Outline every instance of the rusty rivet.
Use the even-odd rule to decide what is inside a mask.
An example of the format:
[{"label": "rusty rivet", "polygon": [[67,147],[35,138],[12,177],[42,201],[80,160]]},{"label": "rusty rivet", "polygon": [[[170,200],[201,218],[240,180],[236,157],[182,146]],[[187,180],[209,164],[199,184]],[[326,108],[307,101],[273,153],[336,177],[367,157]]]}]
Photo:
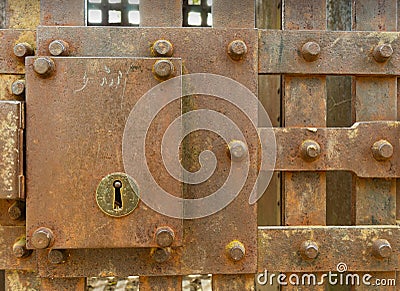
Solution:
[{"label": "rusty rivet", "polygon": [[67,252],[64,250],[53,249],[49,251],[48,256],[48,261],[53,264],[60,264],[65,262],[67,258]]},{"label": "rusty rivet", "polygon": [[40,75],[46,76],[51,74],[53,71],[55,66],[53,60],[49,58],[45,57],[39,57],[34,61],[33,68],[36,73]]},{"label": "rusty rivet", "polygon": [[303,242],[300,248],[300,252],[303,258],[308,260],[312,260],[316,258],[317,257],[319,253],[319,249],[317,244],[314,242],[310,240],[308,240]]},{"label": "rusty rivet", "polygon": [[169,249],[167,248],[157,248],[152,250],[152,258],[153,258],[155,262],[159,263],[163,263],[167,261],[171,257],[171,253]]},{"label": "rusty rivet", "polygon": [[243,141],[237,140],[231,140],[228,145],[228,149],[230,154],[230,158],[234,161],[241,161],[246,157],[248,153],[248,149],[247,145]]},{"label": "rusty rivet", "polygon": [[8,209],[8,213],[9,217],[13,220],[24,220],[25,216],[25,203],[21,201],[15,201]]},{"label": "rusty rivet", "polygon": [[153,72],[158,79],[164,80],[171,76],[174,72],[174,66],[172,62],[168,60],[159,60],[157,61],[156,61],[153,67]]},{"label": "rusty rivet", "polygon": [[227,254],[230,259],[236,262],[241,260],[244,258],[245,254],[245,248],[243,244],[239,241],[237,240],[233,240],[235,241],[231,241],[226,247]]},{"label": "rusty rivet", "polygon": [[157,229],[156,234],[156,243],[161,247],[168,247],[173,243],[174,239],[174,233],[172,229],[168,227],[161,227]]},{"label": "rusty rivet", "polygon": [[43,249],[47,248],[52,245],[53,239],[53,235],[50,229],[46,228],[38,228],[33,234],[31,238],[31,243],[34,248],[39,249]]},{"label": "rusty rivet", "polygon": [[32,56],[34,53],[33,47],[29,44],[24,42],[25,43],[19,43],[14,46],[14,54],[18,57],[22,58],[28,56]]},{"label": "rusty rivet", "polygon": [[385,239],[378,239],[373,242],[372,252],[373,250],[373,255],[377,258],[383,259],[386,258],[390,257],[392,253],[392,248],[389,242]]},{"label": "rusty rivet", "polygon": [[51,55],[55,56],[68,55],[69,51],[69,44],[62,40],[53,40],[49,45],[49,51]]},{"label": "rusty rivet", "polygon": [[11,90],[14,95],[22,95],[25,91],[25,80],[16,80],[16,81],[12,83]]},{"label": "rusty rivet", "polygon": [[383,161],[389,159],[393,154],[393,146],[386,140],[378,140],[380,141],[375,142],[372,147],[372,152],[375,159],[379,161]]},{"label": "rusty rivet", "polygon": [[316,141],[312,140],[306,140],[302,143],[301,147],[301,151],[303,159],[308,160],[314,160],[318,158],[320,156],[321,150],[320,146]]},{"label": "rusty rivet", "polygon": [[391,45],[389,44],[383,44],[379,45],[374,48],[373,55],[374,59],[378,62],[385,62],[391,57],[393,53],[393,49]]},{"label": "rusty rivet", "polygon": [[313,62],[313,61],[317,60],[320,54],[320,47],[318,43],[311,41],[306,43],[302,46],[301,53],[304,59],[309,62]]},{"label": "rusty rivet", "polygon": [[173,45],[167,40],[157,40],[152,46],[151,51],[153,56],[167,57],[171,57],[173,54]]},{"label": "rusty rivet", "polygon": [[246,43],[242,40],[233,40],[228,46],[228,55],[234,60],[238,60],[243,59],[243,58],[247,52],[247,47]]},{"label": "rusty rivet", "polygon": [[16,258],[25,258],[31,255],[32,251],[27,249],[26,246],[26,238],[27,237],[23,236],[14,243],[13,248],[13,252]]}]

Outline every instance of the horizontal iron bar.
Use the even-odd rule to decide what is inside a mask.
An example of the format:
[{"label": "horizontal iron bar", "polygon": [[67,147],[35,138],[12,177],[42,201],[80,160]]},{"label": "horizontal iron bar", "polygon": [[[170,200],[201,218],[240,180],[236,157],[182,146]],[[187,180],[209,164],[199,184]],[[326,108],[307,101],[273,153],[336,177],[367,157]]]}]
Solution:
[{"label": "horizontal iron bar", "polygon": [[[258,272],[268,271],[275,272],[337,272],[340,263],[343,268],[345,264],[349,273],[353,272],[372,271],[392,271],[400,269],[400,227],[396,226],[306,226],[302,227],[261,227],[258,231]],[[305,242],[316,244],[318,250],[316,259],[306,259],[302,253],[302,247]],[[382,258],[373,250],[377,245],[377,239],[389,242],[391,248],[391,252],[386,249],[388,257]]]},{"label": "horizontal iron bar", "polygon": [[[379,121],[377,122],[360,122],[355,124],[349,128],[274,128],[273,131],[275,135],[276,143],[276,162],[273,169],[279,171],[332,171],[336,170],[345,171],[351,171],[360,177],[371,178],[395,178],[400,177],[400,158],[399,154],[400,123],[395,121]],[[260,128],[261,143],[267,154],[272,142],[271,129],[265,128]],[[391,145],[386,144],[381,150],[384,156],[387,155],[386,150],[390,151],[390,145],[392,146],[393,155],[386,159],[377,155],[376,150],[374,157],[373,146],[380,146],[384,140]],[[307,155],[307,147],[310,143],[314,142],[318,144],[320,148],[320,154],[313,158]],[[271,162],[267,162],[261,170],[272,170]],[[314,143],[309,150],[314,151]],[[316,154],[311,152],[311,156]]]},{"label": "horizontal iron bar", "polygon": [[[400,32],[361,32],[293,31],[248,29],[248,34],[258,33],[259,42],[258,46],[259,66],[258,72],[262,74],[341,75],[400,75]],[[227,29],[209,28],[165,28],[157,33],[153,30],[146,28],[138,28],[100,27],[49,27],[43,26],[38,28],[38,55],[48,55],[47,46],[53,39],[62,39],[69,42],[71,49],[70,56],[129,56],[142,57],[151,56],[148,44],[159,38],[174,40],[177,35],[198,38],[201,34],[208,35],[212,31],[217,34],[224,33]],[[387,61],[379,62],[374,59],[374,49],[378,46],[384,44],[391,45],[393,53]],[[308,56],[308,61],[303,57],[302,50],[303,45],[308,42],[316,42],[320,48],[320,52],[314,60]],[[176,57],[183,57],[191,47],[173,43]],[[112,46],[105,45],[104,39],[108,39],[111,34],[113,38]],[[214,43],[213,48],[226,51],[226,47],[218,47],[219,43]],[[130,45],[126,45],[127,39],[142,40],[138,42],[134,41]],[[228,29],[230,31],[241,31],[238,29]]]},{"label": "horizontal iron bar", "polygon": [[[400,33],[396,32],[338,32],[316,31],[292,31],[270,30],[259,30],[259,73],[264,74],[311,74],[316,75],[320,74],[341,75],[400,75]],[[373,55],[374,50],[377,46],[384,44],[391,45],[393,53],[389,60],[381,62],[376,61]],[[320,48],[320,52],[315,60],[307,61],[303,56],[302,46],[308,42],[314,42],[318,44]]]}]

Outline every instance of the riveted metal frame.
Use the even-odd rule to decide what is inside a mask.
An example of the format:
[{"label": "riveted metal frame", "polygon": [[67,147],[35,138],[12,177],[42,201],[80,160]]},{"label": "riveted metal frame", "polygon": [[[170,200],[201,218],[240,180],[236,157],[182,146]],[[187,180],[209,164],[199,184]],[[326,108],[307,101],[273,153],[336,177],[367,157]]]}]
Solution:
[{"label": "riveted metal frame", "polygon": [[[180,290],[182,275],[197,273],[213,273],[213,290],[251,290],[254,286],[254,274],[265,270],[280,272],[334,272],[339,261],[345,262],[351,271],[387,278],[394,278],[399,265],[399,227],[395,226],[399,211],[396,205],[396,180],[399,175],[399,142],[397,105],[399,65],[399,41],[397,11],[397,1],[352,1],[353,31],[326,32],[326,0],[283,0],[283,30],[255,30],[255,1],[213,0],[213,28],[182,28],[182,2],[177,0],[162,1],[144,0],[140,2],[141,28],[85,27],[84,1],[40,0],[41,26],[36,29],[38,17],[26,20],[19,11],[31,10],[34,15],[38,14],[39,1],[8,1],[6,9],[9,18],[0,33],[4,44],[0,50],[0,99],[23,101],[25,96],[14,96],[10,90],[11,84],[28,72],[28,167],[31,178],[40,175],[38,164],[30,163],[29,152],[38,137],[37,132],[46,130],[39,121],[34,127],[30,121],[38,117],[42,108],[30,108],[31,96],[45,97],[42,101],[64,102],[63,113],[75,113],[67,110],[74,100],[63,100],[61,95],[84,78],[73,75],[94,59],[149,58],[149,63],[157,60],[151,54],[151,46],[157,39],[166,39],[174,45],[173,57],[182,59],[182,73],[206,72],[225,75],[240,82],[256,94],[258,85],[257,74],[265,76],[284,74],[282,86],[283,101],[282,105],[283,127],[274,129],[278,146],[276,170],[284,172],[282,226],[257,228],[256,207],[248,205],[248,186],[233,203],[218,213],[203,219],[183,222],[175,244],[170,248],[171,258],[162,264],[154,261],[155,244],[146,243],[137,249],[125,242],[84,241],[84,236],[77,233],[67,241],[57,240],[64,235],[56,232],[56,247],[69,248],[65,264],[50,264],[47,257],[49,250],[36,250],[27,259],[16,259],[12,252],[13,241],[26,232],[30,236],[36,227],[52,223],[52,218],[57,216],[55,208],[41,221],[35,213],[47,200],[39,195],[38,180],[32,179],[27,190],[28,227],[25,231],[25,221],[12,221],[6,213],[13,200],[0,200],[0,230],[6,238],[0,245],[5,250],[0,258],[1,268],[8,269],[6,276],[7,286],[34,286],[43,290],[85,290],[83,277],[140,275],[141,290]],[[353,226],[326,227],[326,171],[344,170],[353,172]],[[344,128],[326,128],[329,75],[353,75],[353,126]],[[69,56],[54,59],[57,66],[55,74],[46,79],[38,76],[32,71],[33,58],[26,63],[12,54],[12,47],[19,42],[30,42],[40,56],[49,56],[48,44],[58,39],[69,43]],[[215,136],[197,133],[185,144],[183,161],[187,167],[197,168],[195,151],[211,147],[225,168],[228,164],[224,143]],[[192,96],[183,103],[183,112],[194,109],[210,108],[235,118],[246,128],[245,120],[241,120],[236,109],[206,96]],[[386,161],[376,161],[371,150],[372,143],[381,139],[388,140],[394,147],[394,155]],[[217,186],[224,178],[223,171],[217,172],[210,185],[184,187],[184,198],[196,198]],[[226,52],[227,45],[234,39],[243,39],[249,48],[246,58],[239,62],[231,60]],[[225,247],[231,240],[240,240],[246,247],[246,259],[235,263],[226,258]],[[390,259],[377,259],[371,255],[371,242],[380,238],[388,239],[393,249]],[[312,239],[320,245],[319,256],[313,261],[303,260],[298,249],[303,241]],[[311,161],[302,157],[301,146],[306,139],[318,142],[321,148],[321,156]],[[376,46],[383,43],[392,45],[394,55],[386,62],[376,62],[372,53]],[[302,45],[310,41],[317,42],[322,50],[315,61],[306,61],[301,54]],[[13,178],[22,177],[23,156],[14,155],[18,163]],[[71,74],[70,84],[62,84],[60,73]],[[257,163],[252,163],[250,180],[256,176]],[[23,190],[13,193],[13,199],[24,199]],[[19,130],[18,151],[22,149],[22,134]],[[156,82],[149,70],[146,81]],[[251,147],[250,156],[256,157],[257,151]],[[43,110],[56,115],[46,104]],[[113,236],[109,230],[103,237]],[[56,205],[54,193],[51,204]]]}]

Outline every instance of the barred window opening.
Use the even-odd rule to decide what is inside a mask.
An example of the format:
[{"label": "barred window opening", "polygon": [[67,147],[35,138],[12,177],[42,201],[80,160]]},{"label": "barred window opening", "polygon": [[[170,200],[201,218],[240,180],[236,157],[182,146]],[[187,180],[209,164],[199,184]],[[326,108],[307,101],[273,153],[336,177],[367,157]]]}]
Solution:
[{"label": "barred window opening", "polygon": [[87,26],[139,26],[140,22],[139,4],[139,0],[88,0],[87,5]]},{"label": "barred window opening", "polygon": [[212,27],[212,15],[211,10],[212,4],[212,0],[183,0],[183,27]]},{"label": "barred window opening", "polygon": [[[87,0],[87,25],[90,26],[139,26],[140,22],[139,0]],[[183,0],[183,27],[212,27],[212,14],[211,10],[212,4],[212,0]]]}]

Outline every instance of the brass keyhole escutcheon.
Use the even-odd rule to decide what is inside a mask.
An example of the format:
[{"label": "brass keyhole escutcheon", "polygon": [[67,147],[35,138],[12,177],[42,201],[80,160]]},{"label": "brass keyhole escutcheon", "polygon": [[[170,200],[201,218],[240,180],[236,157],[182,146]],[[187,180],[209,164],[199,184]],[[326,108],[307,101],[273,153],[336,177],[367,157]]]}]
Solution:
[{"label": "brass keyhole escutcheon", "polygon": [[124,173],[112,173],[103,178],[99,184],[96,191],[96,200],[99,207],[104,213],[110,216],[117,217],[122,217],[127,215],[131,213],[137,207],[139,200],[139,195],[138,188],[136,184],[133,179]]}]

